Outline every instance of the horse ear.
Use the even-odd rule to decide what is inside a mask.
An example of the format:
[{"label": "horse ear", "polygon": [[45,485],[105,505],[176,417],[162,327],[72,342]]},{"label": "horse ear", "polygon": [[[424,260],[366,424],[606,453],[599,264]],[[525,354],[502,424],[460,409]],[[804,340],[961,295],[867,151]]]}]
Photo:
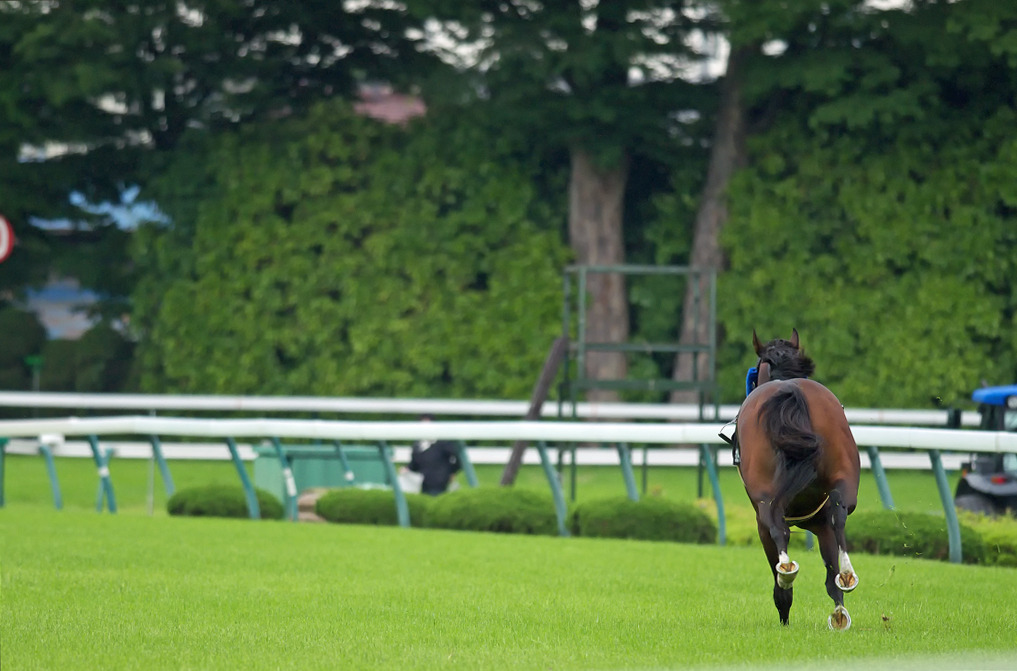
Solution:
[{"label": "horse ear", "polygon": [[752,340],[754,349],[757,355],[761,355],[763,350],[763,345],[759,341],[755,329],[753,329]]},{"label": "horse ear", "polygon": [[796,328],[793,328],[792,336],[790,341],[792,346],[797,350],[800,349],[799,342],[799,336]]}]

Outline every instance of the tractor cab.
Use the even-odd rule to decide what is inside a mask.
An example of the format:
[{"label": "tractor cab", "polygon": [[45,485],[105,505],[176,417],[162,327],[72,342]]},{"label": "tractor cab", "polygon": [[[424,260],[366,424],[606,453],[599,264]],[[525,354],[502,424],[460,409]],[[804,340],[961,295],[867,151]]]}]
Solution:
[{"label": "tractor cab", "polygon": [[[975,454],[970,461],[962,464],[962,472],[955,496],[956,508],[993,515],[1009,511],[1017,515],[1017,454],[1009,453],[994,454]],[[1017,385],[980,388],[973,393],[972,399],[978,403],[981,416],[980,430],[1017,432]]]}]

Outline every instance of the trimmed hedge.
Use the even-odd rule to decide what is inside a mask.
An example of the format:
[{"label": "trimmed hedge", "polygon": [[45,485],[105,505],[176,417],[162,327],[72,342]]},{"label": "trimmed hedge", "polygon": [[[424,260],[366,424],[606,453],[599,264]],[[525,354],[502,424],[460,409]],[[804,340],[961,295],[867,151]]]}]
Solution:
[{"label": "trimmed hedge", "polygon": [[717,527],[708,514],[689,504],[658,497],[646,497],[636,502],[623,496],[591,500],[578,504],[569,516],[569,525],[571,533],[576,536],[621,538],[692,543],[715,543],[717,538]]},{"label": "trimmed hedge", "polygon": [[[550,535],[559,533],[551,494],[524,488],[482,487],[462,489],[435,497],[417,494],[406,495],[412,527]],[[574,506],[566,520],[572,536],[626,538],[643,540],[710,544],[717,542],[717,524],[709,513],[692,504],[653,496],[634,502],[623,496],[588,500]],[[857,512],[848,518],[847,535],[850,551],[945,560],[949,558],[949,542],[943,517],[916,512],[882,511],[878,512]],[[316,503],[316,513],[331,523],[393,525],[398,524],[393,491],[382,489],[343,488],[327,491]],[[988,518],[961,513],[961,537],[964,562],[1017,567],[1017,520]],[[746,538],[734,539],[731,532],[741,518],[737,507],[728,513],[728,544],[758,544],[753,513],[748,509],[745,519]],[[793,534],[794,545],[805,545],[805,533]],[[280,518],[283,508],[276,502]],[[241,515],[246,517],[246,505]]]},{"label": "trimmed hedge", "polygon": [[[192,487],[179,490],[167,501],[167,510],[170,515],[179,516],[199,516],[241,518],[250,518],[244,488],[239,485],[225,485],[213,484],[202,486]],[[282,519],[284,515],[283,505],[274,495],[260,488],[254,488],[260,510],[261,519]]]},{"label": "trimmed hedge", "polygon": [[550,494],[522,488],[506,487],[479,487],[462,489],[435,497],[429,507],[425,519],[425,526],[433,528],[542,535],[558,535],[558,526],[554,503]]},{"label": "trimmed hedge", "polygon": [[[856,512],[848,518],[847,535],[849,550],[878,554],[895,555],[944,560],[949,559],[949,542],[945,518],[930,514],[884,510],[877,512]],[[986,549],[981,535],[966,523],[960,523],[962,556],[965,563],[986,563]]]},{"label": "trimmed hedge", "polygon": [[960,520],[974,528],[981,537],[985,547],[985,564],[1009,567],[1017,567],[1017,518],[1006,515],[991,517],[981,514],[958,510],[958,516]]},{"label": "trimmed hedge", "polygon": [[[329,522],[349,524],[389,525],[398,525],[398,519],[393,491],[384,489],[364,489],[352,487],[329,490],[316,501],[315,512]],[[425,513],[432,497],[420,494],[405,494],[411,526],[422,526]]]}]

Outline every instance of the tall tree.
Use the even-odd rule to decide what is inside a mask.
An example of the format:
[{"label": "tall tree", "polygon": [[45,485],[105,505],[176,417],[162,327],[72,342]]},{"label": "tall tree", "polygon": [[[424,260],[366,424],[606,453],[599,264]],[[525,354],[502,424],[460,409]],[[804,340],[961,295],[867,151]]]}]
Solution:
[{"label": "tall tree", "polygon": [[[689,258],[689,266],[699,271],[713,271],[691,275],[686,287],[679,331],[679,345],[691,348],[701,348],[710,342],[710,336],[715,327],[708,297],[711,292],[710,284],[723,269],[723,257],[719,236],[728,217],[727,188],[734,174],[746,164],[745,139],[746,129],[742,93],[745,61],[752,56],[752,46],[736,45],[728,59],[725,76],[722,81],[719,105],[705,184],[699,200]],[[671,377],[677,382],[696,385],[691,389],[678,389],[671,393],[671,402],[696,403],[708,402],[716,393],[709,385],[715,382],[709,378],[717,362],[710,362],[711,352],[701,349],[692,349],[687,353],[678,353]]]},{"label": "tall tree", "polygon": [[109,0],[0,2],[0,104],[5,122],[0,129],[0,204],[24,244],[12,262],[0,267],[0,288],[26,280],[30,271],[41,267],[46,253],[45,237],[30,225],[33,219],[71,218],[81,220],[88,217],[68,202],[68,194],[76,190],[90,202],[118,201],[121,190],[132,184],[143,183],[160,162],[151,158],[175,149],[187,128],[214,131],[253,119],[282,117],[321,99],[350,94],[359,79],[376,76],[397,82],[411,76],[428,58],[413,48],[406,36],[410,18],[393,3],[371,0],[356,3],[201,0],[194,2],[116,2]]},{"label": "tall tree", "polygon": [[[676,0],[578,1],[539,4],[520,0],[463,3],[446,0],[411,0],[407,6],[420,17],[436,17],[431,29],[454,46],[441,54],[465,80],[461,95],[486,101],[488,113],[504,120],[507,132],[534,146],[564,147],[570,155],[568,235],[577,263],[587,265],[615,265],[625,263],[623,217],[631,163],[635,156],[663,156],[691,134],[678,120],[682,111],[701,112],[706,104],[706,92],[682,78],[703,56],[692,47],[691,34],[711,27],[712,14],[696,2]],[[626,342],[629,332],[628,300],[624,276],[608,273],[590,276],[587,340],[601,343]],[[620,353],[595,352],[588,356],[586,376],[597,381],[626,378],[626,359]],[[613,398],[614,394],[601,391],[591,394],[592,398]]]},{"label": "tall tree", "polygon": [[750,165],[730,186],[731,219],[722,237],[731,263],[721,282],[721,319],[729,335],[723,352],[725,389],[733,400],[751,355],[749,339],[753,327],[766,337],[786,334],[795,325],[817,363],[817,375],[834,385],[846,404],[885,407],[927,407],[932,395],[953,403],[965,400],[982,379],[1010,383],[1017,374],[1017,297],[1008,278],[1015,272],[1017,212],[1013,98],[1017,93],[1017,50],[1009,37],[1017,27],[1017,6],[972,0],[965,2],[915,2],[898,9],[877,11],[860,2],[799,6],[800,15],[771,23],[769,35],[782,41],[765,63],[757,62],[746,93],[752,116],[761,124],[750,140]]}]

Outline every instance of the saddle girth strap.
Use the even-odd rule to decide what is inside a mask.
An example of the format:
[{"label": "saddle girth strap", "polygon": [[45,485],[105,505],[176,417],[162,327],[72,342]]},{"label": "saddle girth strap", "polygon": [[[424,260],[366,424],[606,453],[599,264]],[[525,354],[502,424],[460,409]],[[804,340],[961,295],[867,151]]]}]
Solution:
[{"label": "saddle girth strap", "polygon": [[809,520],[819,513],[829,500],[829,494],[827,494],[823,501],[820,504],[812,513],[802,516],[798,516],[792,517],[784,516],[784,521],[790,523],[795,523]]}]

